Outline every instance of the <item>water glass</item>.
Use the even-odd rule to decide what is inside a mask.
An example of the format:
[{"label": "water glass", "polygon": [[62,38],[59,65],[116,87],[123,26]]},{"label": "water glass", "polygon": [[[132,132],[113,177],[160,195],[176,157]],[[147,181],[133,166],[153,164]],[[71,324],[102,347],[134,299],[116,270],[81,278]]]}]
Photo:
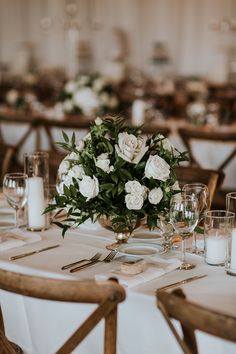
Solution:
[{"label": "water glass", "polygon": [[[209,208],[210,204],[209,191],[207,185],[206,185],[202,183],[188,183],[190,184],[185,184],[183,187],[183,192],[194,196],[197,198],[199,206],[199,224],[203,221],[206,212]],[[190,252],[198,254],[203,252],[203,249],[198,248],[197,240],[197,236],[195,231],[193,231],[193,242],[192,251]]]},{"label": "water glass", "polygon": [[176,232],[179,233],[182,239],[182,252],[181,257],[182,263],[180,269],[186,270],[191,269],[195,267],[195,265],[186,261],[186,257],[185,252],[186,248],[185,241],[188,236],[192,233],[195,228],[197,224],[199,219],[199,215],[198,200],[193,196],[187,195],[184,193],[181,194],[179,193],[172,198],[170,205],[170,220]]},{"label": "water glass", "polygon": [[15,212],[15,227],[19,227],[18,217],[18,213],[24,206],[27,200],[28,188],[28,177],[26,174],[22,173],[8,173],[4,176],[3,183],[3,193],[7,200],[10,206],[14,208]]},{"label": "water glass", "polygon": [[226,210],[213,210],[207,212],[204,223],[205,251],[205,260],[207,264],[217,266],[225,265],[228,261],[229,257],[229,249],[231,240],[231,236],[232,232],[234,226],[235,214]]}]

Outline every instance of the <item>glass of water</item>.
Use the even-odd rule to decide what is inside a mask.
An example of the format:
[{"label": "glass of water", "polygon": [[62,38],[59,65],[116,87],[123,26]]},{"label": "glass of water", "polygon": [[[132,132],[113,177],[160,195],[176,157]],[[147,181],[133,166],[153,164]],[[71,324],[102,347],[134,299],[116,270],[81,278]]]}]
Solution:
[{"label": "glass of water", "polygon": [[27,200],[28,186],[28,177],[26,174],[22,173],[8,173],[4,176],[3,183],[3,193],[6,198],[7,201],[12,208],[14,208],[15,212],[15,227],[18,227],[19,224],[18,219],[18,213],[24,206]]}]

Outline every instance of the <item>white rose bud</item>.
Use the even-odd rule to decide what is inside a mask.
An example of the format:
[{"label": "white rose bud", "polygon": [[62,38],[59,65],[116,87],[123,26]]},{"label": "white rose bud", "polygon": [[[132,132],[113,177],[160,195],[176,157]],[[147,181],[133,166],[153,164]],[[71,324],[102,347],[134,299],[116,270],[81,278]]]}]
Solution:
[{"label": "white rose bud", "polygon": [[137,194],[127,194],[125,197],[125,201],[126,205],[129,210],[139,210],[141,209],[143,205],[143,201],[144,201],[142,196]]},{"label": "white rose bud", "polygon": [[172,151],[172,145],[168,139],[163,136],[164,135],[159,134],[159,138],[164,139],[160,141],[162,142],[160,142],[165,150]]},{"label": "white rose bud", "polygon": [[71,99],[66,99],[63,103],[63,110],[67,113],[73,112],[72,111],[74,107],[73,102]]},{"label": "white rose bud", "polygon": [[152,177],[153,178],[158,180],[165,181],[168,179],[170,172],[170,167],[166,161],[162,158],[157,155],[151,155],[148,160],[145,167],[145,177],[150,178]]},{"label": "white rose bud", "polygon": [[175,191],[176,190],[181,190],[180,185],[179,187],[179,183],[177,180],[171,187],[171,189]]},{"label": "white rose bud", "polygon": [[142,136],[136,137],[136,136],[132,134],[128,134],[127,132],[122,132],[124,133],[119,133],[118,138],[118,145],[115,145],[115,148],[118,155],[119,156],[126,161],[136,164],[138,164],[148,149],[146,145],[146,138],[140,137]]},{"label": "white rose bud", "polygon": [[95,120],[95,124],[98,126],[102,124],[103,122],[103,120],[99,117],[98,116]]},{"label": "white rose bud", "polygon": [[150,191],[148,195],[148,199],[150,203],[156,205],[160,202],[163,197],[163,192],[161,188],[159,187],[157,188],[155,188]]},{"label": "white rose bud", "polygon": [[76,153],[75,152],[71,152],[67,158],[67,159],[72,160],[77,160],[78,157]]},{"label": "white rose bud", "polygon": [[77,147],[76,145],[76,150],[80,152],[81,151],[84,149],[84,145],[85,145],[83,140],[80,140],[78,143]]},{"label": "white rose bud", "polygon": [[87,198],[86,201],[88,201],[93,198],[94,198],[98,195],[99,191],[99,184],[98,180],[94,175],[92,179],[91,177],[85,175],[82,180],[79,184],[79,188],[80,192],[83,196]]}]

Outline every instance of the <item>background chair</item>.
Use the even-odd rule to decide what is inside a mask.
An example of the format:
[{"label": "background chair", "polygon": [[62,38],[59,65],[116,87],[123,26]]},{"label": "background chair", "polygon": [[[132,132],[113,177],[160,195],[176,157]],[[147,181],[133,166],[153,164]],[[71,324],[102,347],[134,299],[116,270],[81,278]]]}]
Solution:
[{"label": "background chair", "polygon": [[204,169],[197,167],[191,167],[179,166],[177,167],[176,168],[176,175],[181,187],[185,184],[188,183],[197,183],[197,182],[206,184],[208,187],[209,191],[210,203],[210,207],[213,200],[216,191],[219,190],[223,183],[225,176],[224,172],[222,171],[218,171],[206,169]]},{"label": "background chair", "polygon": [[[195,330],[199,330],[226,340],[236,342],[236,318],[220,313],[215,312],[200,306],[187,301],[182,289],[177,289],[170,293],[163,291],[157,292],[157,303],[158,307],[162,313],[170,328],[182,349],[185,354],[198,354],[197,341],[196,342]],[[179,321],[182,327],[183,337],[178,333],[172,321],[172,319]]]},{"label": "background chair", "polygon": [[12,164],[15,151],[14,147],[6,145],[5,144],[0,142],[0,187],[2,184],[3,178],[6,173],[9,172],[10,172],[10,167]]},{"label": "background chair", "polygon": [[[116,354],[117,313],[117,305],[125,299],[125,290],[113,279],[104,282],[86,281],[78,281],[62,280],[37,277],[0,270],[0,289],[30,297],[58,301],[99,304],[84,322],[61,347],[55,354],[68,354],[72,352],[102,319],[105,319],[104,354]],[[10,351],[5,354],[13,354]]]},{"label": "background chair", "polygon": [[[205,141],[211,141],[223,143],[231,143],[236,145],[236,131],[228,130],[230,129],[225,130],[221,127],[217,130],[204,127],[192,127],[178,128],[178,132],[189,152],[190,160],[190,164],[193,166],[197,166],[202,167],[201,162],[197,161],[194,155],[191,142],[194,140]],[[233,159],[236,155],[236,146],[231,153],[218,165],[217,170],[223,170]]]}]

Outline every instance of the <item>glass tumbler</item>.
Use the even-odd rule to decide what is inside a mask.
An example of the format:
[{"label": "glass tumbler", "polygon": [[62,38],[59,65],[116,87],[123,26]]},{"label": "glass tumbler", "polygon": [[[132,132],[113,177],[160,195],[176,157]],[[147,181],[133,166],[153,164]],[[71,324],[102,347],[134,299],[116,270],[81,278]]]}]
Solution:
[{"label": "glass tumbler", "polygon": [[[226,265],[226,269],[228,274],[236,276],[236,221],[235,219],[234,228],[232,232],[232,237],[229,249],[229,257],[228,261]],[[227,211],[236,213],[236,192],[231,192],[226,194],[226,207]]]},{"label": "glass tumbler", "polygon": [[232,231],[234,226],[235,214],[231,212],[224,210],[213,210],[207,212],[205,217],[204,224],[205,250],[205,260],[207,264],[217,266],[226,265],[228,261],[229,257],[229,251],[231,239]]},{"label": "glass tumbler", "polygon": [[48,195],[49,173],[49,156],[47,152],[36,152],[28,154],[28,153],[24,155],[24,171],[28,176],[28,189],[27,212],[27,228],[32,231],[40,231],[48,228],[49,224],[48,216],[47,214],[43,214],[48,202]]}]

